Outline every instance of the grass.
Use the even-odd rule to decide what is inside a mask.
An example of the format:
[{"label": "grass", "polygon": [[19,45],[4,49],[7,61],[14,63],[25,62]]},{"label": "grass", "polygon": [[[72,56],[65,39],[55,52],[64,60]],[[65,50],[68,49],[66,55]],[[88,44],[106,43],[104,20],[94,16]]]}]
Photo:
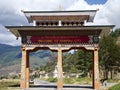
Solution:
[{"label": "grass", "polygon": [[[89,78],[63,78],[63,83],[66,84],[91,84],[92,80]],[[57,78],[51,78],[53,77],[46,79],[41,78],[43,79],[41,80],[46,80],[47,81],[56,83],[57,82]]]},{"label": "grass", "polygon": [[120,83],[118,84],[113,86],[108,89],[110,90],[120,90]]},{"label": "grass", "polygon": [[120,80],[118,79],[108,79],[107,81],[108,83],[112,83],[119,82]]},{"label": "grass", "polygon": [[47,81],[52,82],[57,82],[57,78],[53,78],[51,77],[47,79]]},{"label": "grass", "polygon": [[91,83],[91,79],[89,78],[64,78],[63,81],[65,84],[90,84]]},{"label": "grass", "polygon": [[0,80],[0,90],[20,90],[19,85],[20,87],[19,83],[19,80],[13,79],[8,79],[6,80]]}]

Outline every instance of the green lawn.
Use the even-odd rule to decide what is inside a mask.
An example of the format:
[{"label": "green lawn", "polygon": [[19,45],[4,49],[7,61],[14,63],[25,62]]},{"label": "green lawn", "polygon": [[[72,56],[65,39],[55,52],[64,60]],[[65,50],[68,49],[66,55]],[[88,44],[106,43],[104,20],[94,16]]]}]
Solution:
[{"label": "green lawn", "polygon": [[[91,78],[63,78],[63,83],[66,84],[91,84],[92,82]],[[41,79],[44,80],[51,82],[57,82],[57,78],[51,78],[53,77],[47,79],[43,78]]]},{"label": "green lawn", "polygon": [[20,90],[19,85],[20,87],[19,83],[19,80],[12,79],[8,79],[6,80],[0,80],[0,90]]},{"label": "green lawn", "polygon": [[64,78],[63,81],[65,84],[91,84],[92,80],[89,78]]},{"label": "green lawn", "polygon": [[120,90],[120,83],[118,84],[113,86],[108,89],[110,90]]}]

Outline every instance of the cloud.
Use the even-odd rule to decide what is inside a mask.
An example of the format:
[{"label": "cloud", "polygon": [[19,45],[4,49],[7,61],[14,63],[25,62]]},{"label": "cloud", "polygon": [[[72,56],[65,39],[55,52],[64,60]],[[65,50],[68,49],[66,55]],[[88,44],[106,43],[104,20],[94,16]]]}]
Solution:
[{"label": "cloud", "polygon": [[97,4],[90,5],[86,2],[84,1],[86,0],[79,0],[76,2],[68,8],[66,9],[69,10],[95,10],[99,8],[99,10],[96,15],[94,21],[93,25],[94,24],[99,25],[107,25],[111,24],[116,25],[116,28],[119,28],[120,26],[119,20],[120,14],[120,1],[118,0],[107,0],[107,1],[104,5],[100,4],[95,5]]},{"label": "cloud", "polygon": [[73,4],[71,3],[78,1],[76,0],[64,0],[66,1],[62,0],[10,0],[12,1],[6,0],[0,0],[0,42],[3,43],[13,45],[18,45],[20,44],[20,40],[17,41],[14,35],[13,35],[4,28],[4,26],[8,26],[11,25],[15,26],[18,25],[16,26],[23,25],[29,25],[25,17],[21,11],[22,10],[36,10],[41,11],[45,10],[43,11],[57,10],[59,9],[59,5],[61,5],[64,9],[70,6],[71,5]]},{"label": "cloud", "polygon": [[73,2],[79,1],[77,0],[10,0],[12,1],[6,0],[1,0],[0,2],[1,4],[2,9],[3,7],[9,10],[10,11],[15,10],[15,12],[20,12],[20,10],[38,10],[42,11],[43,9],[43,11],[50,10],[58,10],[60,4],[61,6],[62,4],[63,8],[66,8],[73,4]]},{"label": "cloud", "polygon": [[57,0],[10,0],[12,1],[6,0],[0,0],[0,24],[5,25],[3,26],[8,25],[28,25],[27,21],[24,15],[21,11],[22,10],[27,10],[34,11],[32,10],[41,11],[46,11],[57,10],[59,9],[59,5],[61,5],[63,9],[65,9],[73,4],[73,2],[79,1],[77,0],[59,0],[61,1]]},{"label": "cloud", "polygon": [[16,40],[16,37],[12,34],[10,33],[12,32],[7,31],[5,27],[4,29],[4,27],[0,25],[0,43],[5,44],[14,45],[12,46],[20,45],[21,44],[20,39],[21,41],[20,37],[19,40]]},{"label": "cloud", "polygon": [[99,8],[102,8],[104,6],[101,4],[96,4],[90,5],[84,0],[79,0],[75,2],[71,5],[71,6],[66,9],[69,10],[95,10]]},{"label": "cloud", "polygon": [[97,14],[95,19],[95,23],[100,24],[111,24],[116,25],[116,28],[120,28],[119,17],[120,19],[120,1],[118,0],[109,0],[106,2],[107,3],[103,5],[103,9],[102,7]]},{"label": "cloud", "polygon": [[63,10],[95,10],[99,8],[99,11],[97,13],[93,24],[103,24],[101,25],[108,24],[112,24],[116,25],[117,28],[120,27],[119,19],[120,15],[120,1],[118,0],[107,0],[107,1],[104,5],[102,4],[94,4],[90,5],[84,0],[0,0],[0,42],[8,44],[16,45],[20,44],[20,40],[16,41],[16,39],[14,35],[13,35],[4,28],[4,26],[9,25],[29,25],[26,18],[25,17],[21,11],[22,10],[32,10],[45,11],[58,10],[60,5],[62,6]]},{"label": "cloud", "polygon": [[0,42],[3,44],[8,44],[13,46],[20,45],[21,44],[20,39],[18,40],[16,40],[16,37],[14,35],[10,34],[9,37],[4,34],[0,34]]}]

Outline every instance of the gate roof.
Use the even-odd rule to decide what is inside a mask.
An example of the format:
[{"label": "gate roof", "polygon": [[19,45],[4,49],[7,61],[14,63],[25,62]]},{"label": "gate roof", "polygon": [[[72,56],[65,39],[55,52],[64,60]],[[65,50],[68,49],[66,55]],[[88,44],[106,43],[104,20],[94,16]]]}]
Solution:
[{"label": "gate roof", "polygon": [[[80,35],[97,35],[102,36],[100,37],[107,36],[109,34],[111,29],[113,29],[114,25],[99,25],[97,26],[51,26],[53,27],[47,26],[41,26],[43,27],[39,26],[7,26],[5,27],[11,31],[9,32],[12,32],[16,37],[20,37],[24,35],[21,34],[28,35],[32,35],[30,36],[35,35],[46,35],[44,34],[48,35],[52,35],[50,34],[54,35],[58,35],[60,34],[65,35],[63,34],[67,35],[71,34],[69,35],[77,35],[75,34]],[[67,32],[72,32],[68,34]]]}]

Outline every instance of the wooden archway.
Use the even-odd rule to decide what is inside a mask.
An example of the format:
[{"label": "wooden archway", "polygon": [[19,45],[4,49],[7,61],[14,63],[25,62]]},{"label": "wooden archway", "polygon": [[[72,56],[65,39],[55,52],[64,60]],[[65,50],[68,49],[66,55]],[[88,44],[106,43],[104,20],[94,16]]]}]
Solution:
[{"label": "wooden archway", "polygon": [[94,55],[93,60],[93,78],[92,82],[93,86],[94,89],[98,89],[100,86],[99,73],[98,54],[98,44],[94,45],[72,45],[74,46],[70,45],[72,46],[68,45],[69,46],[65,45],[61,46],[63,45],[47,45],[43,47],[39,47],[34,45],[32,46],[33,45],[29,46],[31,45],[26,46],[28,45],[23,45],[22,50],[22,57],[21,72],[21,85],[20,83],[21,88],[29,88],[29,52],[33,51],[31,52],[33,52],[40,49],[48,49],[58,52],[58,59],[57,63],[58,71],[58,78],[57,87],[58,89],[62,89],[63,87],[63,82],[62,77],[63,77],[62,62],[62,53],[63,51],[67,51],[71,49],[72,48],[86,48],[84,49],[93,51]]}]

